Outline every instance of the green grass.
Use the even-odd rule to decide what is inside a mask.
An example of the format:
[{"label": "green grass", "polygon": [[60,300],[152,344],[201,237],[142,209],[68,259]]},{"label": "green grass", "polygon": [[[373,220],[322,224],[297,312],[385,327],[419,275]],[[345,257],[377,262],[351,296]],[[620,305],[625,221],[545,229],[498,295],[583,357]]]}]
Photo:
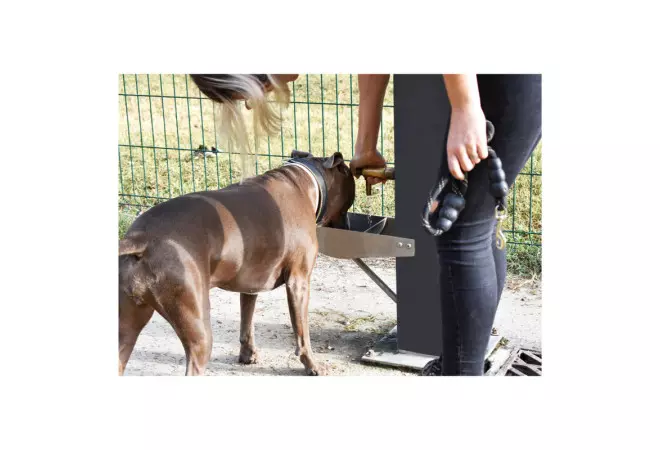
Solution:
[{"label": "green grass", "polygon": [[511,274],[529,278],[542,273],[542,269],[541,265],[542,259],[542,247],[528,245],[512,244],[507,247],[507,272]]},{"label": "green grass", "polygon": [[[119,195],[119,203],[139,205],[144,209],[162,200],[193,191],[221,188],[240,180],[241,168],[239,155],[227,153],[226,143],[222,142],[216,132],[215,105],[209,100],[201,97],[195,85],[185,75],[118,75],[119,139]],[[282,131],[278,136],[260,141],[255,146],[256,156],[250,162],[251,174],[278,167],[293,149],[309,151],[316,155],[327,155],[339,149],[347,159],[351,157],[358,124],[358,98],[357,77],[346,75],[310,75],[299,76],[291,97],[295,102],[282,112],[284,120]],[[522,172],[539,175],[520,175],[509,198],[509,216],[505,226],[509,243],[541,244],[541,236],[529,232],[541,232],[541,150],[540,145]],[[367,197],[360,181],[353,212],[394,216],[394,182],[387,183],[375,196]],[[522,273],[538,273],[540,269],[540,247],[509,244],[510,269]],[[391,80],[386,93],[379,149],[389,163],[394,164],[393,87]],[[193,153],[200,145],[217,148],[222,153],[206,157]],[[128,217],[136,217],[132,210],[128,216],[120,214],[120,235]],[[127,206],[120,206],[122,212]]]},{"label": "green grass", "polygon": [[134,220],[136,216],[136,211],[132,208],[124,208],[119,211],[118,229],[119,239],[122,239],[125,235],[128,229]]}]

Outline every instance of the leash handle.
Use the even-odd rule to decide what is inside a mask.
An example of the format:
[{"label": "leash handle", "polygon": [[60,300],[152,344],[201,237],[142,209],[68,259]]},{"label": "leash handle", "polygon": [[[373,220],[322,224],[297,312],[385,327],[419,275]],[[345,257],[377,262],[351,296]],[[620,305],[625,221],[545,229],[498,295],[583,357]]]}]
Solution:
[{"label": "leash handle", "polygon": [[[422,217],[422,226],[433,236],[437,237],[448,231],[458,218],[465,206],[465,197],[468,187],[468,177],[466,172],[464,180],[458,181],[453,176],[440,178],[437,184],[431,191],[423,210]],[[503,249],[507,243],[502,228],[503,223],[506,218],[506,196],[508,192],[508,185],[501,161],[494,150],[489,145],[487,159],[489,168],[490,192],[496,200],[495,218],[497,222],[496,233],[496,245],[498,249]],[[490,121],[486,121],[487,143],[491,141],[494,135],[494,126]],[[452,190],[442,197],[442,193],[449,184]]]}]

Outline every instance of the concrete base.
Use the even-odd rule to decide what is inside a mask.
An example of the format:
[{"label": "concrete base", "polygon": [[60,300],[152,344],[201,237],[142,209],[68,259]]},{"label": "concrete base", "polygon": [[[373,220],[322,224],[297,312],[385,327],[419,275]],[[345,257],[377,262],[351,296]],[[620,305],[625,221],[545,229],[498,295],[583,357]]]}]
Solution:
[{"label": "concrete base", "polygon": [[[376,343],[373,348],[367,351],[360,359],[364,362],[389,366],[417,370],[421,370],[426,364],[438,356],[421,354],[398,349],[397,340],[397,327],[394,327],[390,332]],[[502,338],[499,336],[491,336],[489,342],[486,359],[491,362],[491,366],[486,375],[496,374],[509,357],[511,351],[506,346],[500,345]]]}]

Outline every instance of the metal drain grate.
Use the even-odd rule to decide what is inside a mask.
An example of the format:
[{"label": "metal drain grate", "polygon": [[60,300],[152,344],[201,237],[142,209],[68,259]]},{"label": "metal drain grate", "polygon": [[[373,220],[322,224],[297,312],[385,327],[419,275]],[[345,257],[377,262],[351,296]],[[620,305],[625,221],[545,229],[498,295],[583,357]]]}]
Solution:
[{"label": "metal drain grate", "polygon": [[540,352],[526,349],[520,349],[511,364],[506,371],[505,376],[542,376],[542,356]]}]

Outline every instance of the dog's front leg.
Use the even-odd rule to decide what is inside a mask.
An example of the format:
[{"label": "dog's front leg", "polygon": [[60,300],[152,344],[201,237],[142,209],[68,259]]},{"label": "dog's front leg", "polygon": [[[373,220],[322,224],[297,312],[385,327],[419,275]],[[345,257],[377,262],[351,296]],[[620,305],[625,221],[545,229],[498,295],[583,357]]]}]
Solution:
[{"label": "dog's front leg", "polygon": [[314,361],[309,332],[308,317],[308,309],[310,289],[310,275],[294,275],[292,274],[287,282],[286,287],[288,299],[288,304],[294,333],[296,341],[296,352],[304,366],[308,375],[326,375],[327,371],[325,366]]},{"label": "dog's front leg", "polygon": [[240,334],[240,343],[241,345],[239,358],[239,362],[245,364],[252,364],[257,362],[258,356],[254,342],[254,334],[253,317],[257,296],[256,294],[247,294],[241,293],[240,298],[241,315]]}]

